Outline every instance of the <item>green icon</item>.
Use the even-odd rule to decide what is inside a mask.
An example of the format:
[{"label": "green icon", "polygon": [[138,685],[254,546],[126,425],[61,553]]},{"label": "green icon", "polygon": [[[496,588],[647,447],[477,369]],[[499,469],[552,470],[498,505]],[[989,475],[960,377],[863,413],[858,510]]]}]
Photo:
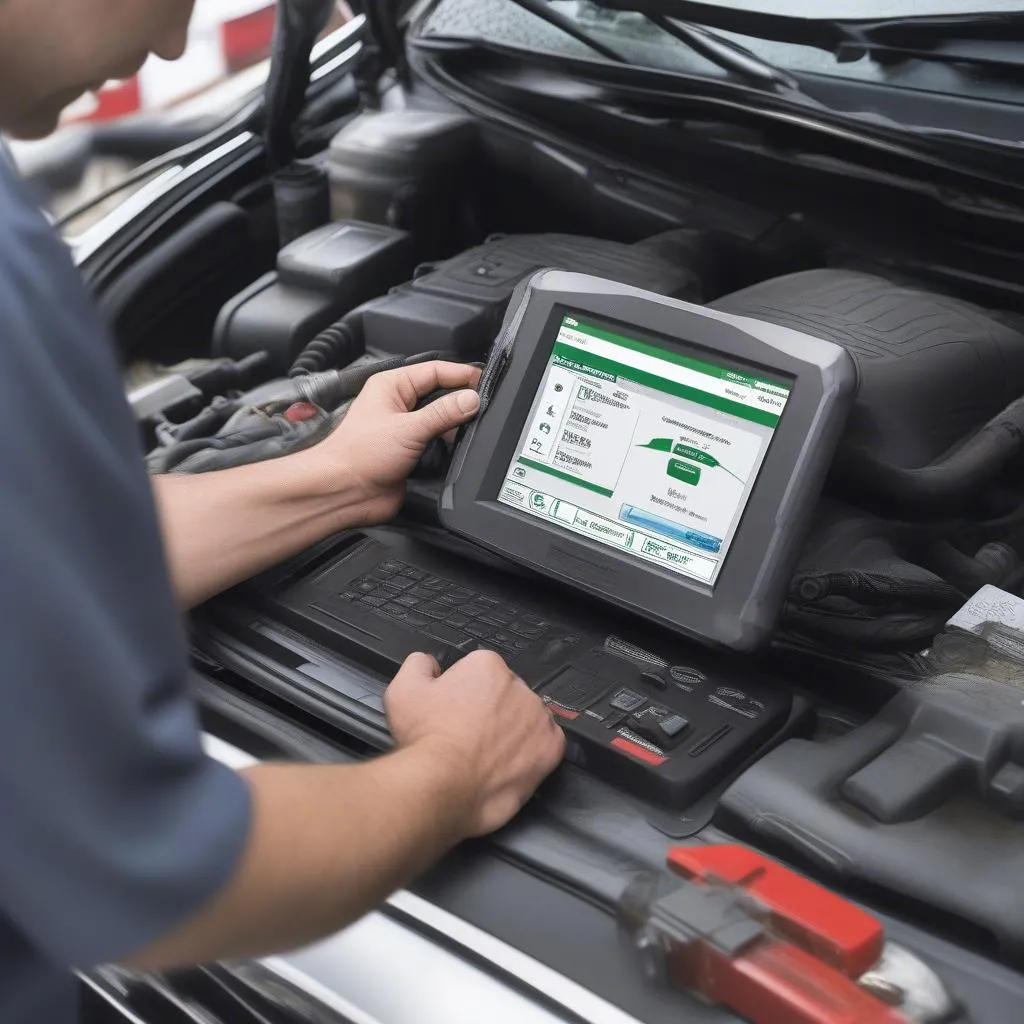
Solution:
[{"label": "green icon", "polygon": [[681,461],[677,459],[673,459],[668,462],[667,473],[673,478],[689,485],[697,485],[701,477],[701,469],[689,463]]},{"label": "green icon", "polygon": [[654,438],[646,444],[641,446],[645,448],[658,451],[671,452],[673,444],[673,438]]},{"label": "green icon", "polygon": [[[703,465],[709,468],[717,468],[721,469],[740,483],[744,485],[745,481],[719,462],[715,457],[704,451],[695,447],[681,443],[676,443],[673,438],[653,438],[647,443],[640,446],[651,450],[670,453]],[[696,484],[700,478],[700,470],[696,467],[690,467],[696,475],[688,476],[682,475],[678,467],[684,465],[677,460],[672,460],[667,471],[672,476],[685,482]]]},{"label": "green icon", "polygon": [[536,507],[543,508],[545,504],[545,497],[539,493],[535,493],[532,497],[532,504]]}]

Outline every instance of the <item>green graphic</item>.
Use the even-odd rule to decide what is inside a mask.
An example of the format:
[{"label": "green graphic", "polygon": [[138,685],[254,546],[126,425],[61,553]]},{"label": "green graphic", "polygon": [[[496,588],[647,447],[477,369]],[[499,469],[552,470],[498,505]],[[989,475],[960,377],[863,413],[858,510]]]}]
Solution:
[{"label": "green graphic", "polygon": [[[704,451],[686,444],[676,442],[671,438],[654,438],[640,447],[656,451],[670,453],[711,468],[719,468],[742,484],[746,482],[719,462],[715,457]],[[700,481],[701,472],[698,467],[689,465],[676,459],[671,459],[667,470],[668,474],[686,483],[695,485]]]},{"label": "green graphic", "polygon": [[668,475],[684,483],[695,486],[699,483],[701,475],[701,471],[699,467],[675,459],[671,459],[668,464],[667,471]]},{"label": "green graphic", "polygon": [[677,382],[617,361],[588,352],[583,352],[572,346],[556,341],[553,351],[558,366],[573,364],[581,372],[585,371],[609,380],[628,381],[723,412],[735,417],[775,428],[779,422],[779,414],[759,407],[754,407],[701,389]]},{"label": "green graphic", "polygon": [[708,363],[659,346],[623,336],[567,316],[562,322],[563,326],[598,339],[602,339],[620,347],[648,355],[668,363],[683,366],[711,377],[731,381],[749,387],[758,387],[771,394],[787,399],[791,389],[780,380],[769,380],[718,365]]}]

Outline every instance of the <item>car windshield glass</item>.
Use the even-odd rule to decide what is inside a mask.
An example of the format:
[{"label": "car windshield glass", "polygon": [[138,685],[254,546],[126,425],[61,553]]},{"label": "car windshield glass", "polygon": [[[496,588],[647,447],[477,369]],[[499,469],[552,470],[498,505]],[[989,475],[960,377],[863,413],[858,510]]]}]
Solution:
[{"label": "car windshield glass", "polygon": [[[736,70],[728,71],[723,60],[712,59],[689,41],[640,10],[614,10],[629,3],[603,5],[585,0],[440,0],[426,24],[426,34],[481,39],[538,53],[550,53],[607,61],[600,48],[610,49],[629,64],[650,69],[736,80]],[[1024,103],[1024,91],[1018,74],[1024,65],[1024,43],[1000,39],[966,40],[954,51],[949,48],[957,42],[955,24],[948,27],[949,39],[938,41],[933,34],[918,54],[899,49],[836,53],[828,49],[714,27],[700,27],[690,22],[689,27],[746,52],[771,67],[795,74],[822,75],[932,92],[966,95],[1003,102]],[[748,13],[844,21],[957,18],[986,14],[1021,14],[1021,0],[816,0],[812,5],[801,0],[706,0],[688,6]],[[570,35],[552,21],[559,20],[581,30],[600,50]],[[1015,75],[1007,75],[1007,61],[1014,66]],[[688,22],[674,19],[673,29]],[[998,44],[997,54],[985,48]],[[550,13],[554,20],[539,16]]]}]

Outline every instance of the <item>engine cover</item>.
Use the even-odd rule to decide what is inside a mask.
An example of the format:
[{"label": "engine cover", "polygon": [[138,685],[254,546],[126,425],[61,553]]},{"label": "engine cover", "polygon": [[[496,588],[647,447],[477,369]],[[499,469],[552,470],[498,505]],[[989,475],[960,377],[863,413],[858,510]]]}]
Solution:
[{"label": "engine cover", "polygon": [[864,273],[822,268],[758,283],[711,303],[714,308],[783,325],[841,344],[851,352],[859,368],[860,386],[857,404],[850,418],[843,445],[896,467],[916,468],[931,463],[1024,393],[1024,335],[982,308],[960,300],[904,286]]},{"label": "engine cover", "polygon": [[572,235],[544,234],[499,236],[442,263],[424,268],[412,281],[365,305],[360,312],[365,345],[369,350],[408,355],[427,350],[447,350],[471,357],[482,355],[493,340],[516,285],[535,271],[549,267],[608,278],[663,294],[693,300],[699,297],[700,284],[694,270],[638,246]]}]

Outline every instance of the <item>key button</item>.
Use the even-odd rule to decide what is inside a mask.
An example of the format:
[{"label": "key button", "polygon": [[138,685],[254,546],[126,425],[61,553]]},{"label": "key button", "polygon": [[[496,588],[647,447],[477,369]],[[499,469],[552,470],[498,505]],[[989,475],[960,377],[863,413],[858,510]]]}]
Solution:
[{"label": "key button", "polygon": [[657,728],[668,738],[674,738],[684,731],[689,726],[689,720],[682,716],[677,714],[673,714],[659,720]]},{"label": "key button", "polygon": [[620,689],[611,700],[610,706],[615,709],[627,713],[631,713],[639,708],[646,703],[647,698],[642,695],[627,689]]}]

